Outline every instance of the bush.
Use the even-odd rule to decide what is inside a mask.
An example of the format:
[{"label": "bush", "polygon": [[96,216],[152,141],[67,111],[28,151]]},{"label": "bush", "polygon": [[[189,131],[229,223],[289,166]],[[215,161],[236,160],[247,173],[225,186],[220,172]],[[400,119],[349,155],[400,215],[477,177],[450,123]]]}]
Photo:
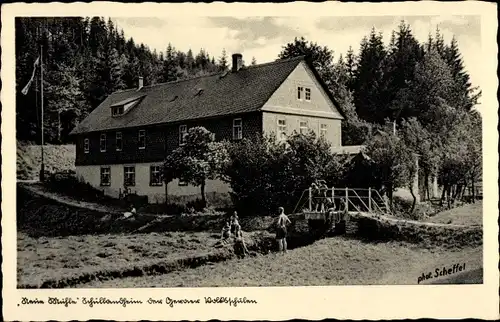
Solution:
[{"label": "bush", "polygon": [[318,138],[311,131],[308,135],[294,134],[288,138],[286,144],[278,142],[273,135],[252,140],[245,139],[229,147],[228,151],[230,160],[225,170],[225,180],[231,185],[233,201],[240,215],[268,215],[275,212],[279,206],[284,207],[287,213],[294,209],[302,194],[315,180],[326,179],[328,184],[340,173],[341,164],[331,152],[329,143],[322,138]]},{"label": "bush", "polygon": [[48,190],[82,200],[97,202],[111,199],[110,197],[106,197],[102,191],[95,188],[88,183],[78,180],[75,175],[71,174],[59,173],[51,174],[43,184]]},{"label": "bush", "polygon": [[412,200],[407,199],[395,196],[393,200],[393,213],[398,217],[405,219],[417,220],[421,220],[426,217],[431,216],[442,210],[438,207],[437,207],[428,202],[417,203],[413,212],[411,212]]}]

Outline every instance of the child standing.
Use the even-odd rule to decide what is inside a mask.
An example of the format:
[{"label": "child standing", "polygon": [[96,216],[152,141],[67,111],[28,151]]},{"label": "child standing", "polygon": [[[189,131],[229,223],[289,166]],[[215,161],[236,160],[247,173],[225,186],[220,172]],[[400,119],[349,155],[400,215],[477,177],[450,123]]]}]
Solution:
[{"label": "child standing", "polygon": [[278,212],[279,210],[279,214],[277,224],[276,240],[278,241],[279,251],[285,253],[287,252],[287,244],[286,240],[287,234],[287,227],[291,222],[284,212],[284,208],[283,207],[279,207]]},{"label": "child standing", "polygon": [[234,250],[236,255],[241,258],[244,258],[249,252],[244,241],[241,229],[241,227],[238,223],[235,227]]}]

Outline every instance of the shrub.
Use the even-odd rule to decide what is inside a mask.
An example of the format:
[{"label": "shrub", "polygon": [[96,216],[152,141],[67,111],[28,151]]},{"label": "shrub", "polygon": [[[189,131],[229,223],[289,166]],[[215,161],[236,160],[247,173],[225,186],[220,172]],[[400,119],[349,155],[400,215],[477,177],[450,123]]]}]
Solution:
[{"label": "shrub", "polygon": [[72,197],[83,200],[90,201],[102,201],[111,198],[104,195],[103,191],[97,189],[88,183],[78,180],[75,175],[70,174],[54,173],[56,174],[51,174],[43,184],[48,190],[66,195]]},{"label": "shrub", "polygon": [[294,209],[302,194],[315,180],[324,179],[331,185],[338,177],[343,175],[342,164],[336,156],[331,153],[329,143],[322,138],[317,138],[313,132],[306,134],[294,134],[289,137],[286,142],[278,142],[274,135],[257,138],[253,140],[245,139],[228,147],[229,161],[225,169],[224,179],[230,184],[233,191],[231,195],[238,211],[243,215],[268,215],[275,212],[279,206],[283,206],[288,213]]},{"label": "shrub", "polygon": [[415,207],[414,211],[412,213],[411,210],[413,201],[411,200],[395,196],[393,202],[393,213],[397,216],[401,218],[415,220],[421,220],[427,216],[431,216],[441,210],[430,203],[426,202],[418,203]]}]

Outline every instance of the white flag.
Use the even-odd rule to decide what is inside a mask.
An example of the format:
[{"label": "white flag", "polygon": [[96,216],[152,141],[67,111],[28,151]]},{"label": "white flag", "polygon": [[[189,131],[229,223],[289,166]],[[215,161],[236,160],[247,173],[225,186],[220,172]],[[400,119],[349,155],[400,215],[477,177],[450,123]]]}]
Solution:
[{"label": "white flag", "polygon": [[34,79],[36,71],[36,69],[40,62],[40,57],[38,57],[35,62],[31,78],[30,79],[26,86],[21,91],[23,95],[26,95]]}]

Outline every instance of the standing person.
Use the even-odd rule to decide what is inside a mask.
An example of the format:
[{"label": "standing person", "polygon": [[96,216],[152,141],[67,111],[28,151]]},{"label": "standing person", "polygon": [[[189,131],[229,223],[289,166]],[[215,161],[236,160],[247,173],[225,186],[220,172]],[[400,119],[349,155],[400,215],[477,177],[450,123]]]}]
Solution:
[{"label": "standing person", "polygon": [[249,252],[245,243],[240,225],[239,224],[235,226],[234,245],[234,250],[236,255],[240,258],[244,258]]},{"label": "standing person", "polygon": [[233,215],[232,215],[230,220],[231,228],[231,234],[235,234],[236,227],[239,225],[238,216],[236,211],[234,211]]},{"label": "standing person", "polygon": [[284,208],[283,207],[279,207],[278,212],[279,210],[279,214],[277,222],[277,227],[276,238],[278,242],[279,250],[281,252],[286,253],[287,251],[287,244],[286,240],[287,234],[287,227],[291,222],[284,212]]},{"label": "standing person", "polygon": [[312,208],[311,211],[318,211],[319,201],[318,197],[320,192],[318,183],[316,181],[312,183],[310,187],[311,189],[311,199],[312,197],[311,204]]},{"label": "standing person", "polygon": [[225,240],[224,241],[230,238],[231,236],[230,227],[230,223],[231,222],[227,221],[224,226],[222,230],[221,236],[221,240]]},{"label": "standing person", "polygon": [[325,212],[325,205],[328,201],[328,194],[327,196],[328,191],[328,187],[324,181],[323,180],[320,184],[320,188],[321,194],[319,202],[320,200],[320,210],[321,212]]}]

